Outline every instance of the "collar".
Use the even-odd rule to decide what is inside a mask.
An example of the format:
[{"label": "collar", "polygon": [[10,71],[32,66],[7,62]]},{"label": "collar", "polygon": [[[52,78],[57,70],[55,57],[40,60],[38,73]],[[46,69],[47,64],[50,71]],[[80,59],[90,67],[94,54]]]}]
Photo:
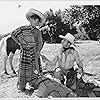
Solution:
[{"label": "collar", "polygon": [[29,25],[32,30],[33,30],[37,27],[31,25]]}]

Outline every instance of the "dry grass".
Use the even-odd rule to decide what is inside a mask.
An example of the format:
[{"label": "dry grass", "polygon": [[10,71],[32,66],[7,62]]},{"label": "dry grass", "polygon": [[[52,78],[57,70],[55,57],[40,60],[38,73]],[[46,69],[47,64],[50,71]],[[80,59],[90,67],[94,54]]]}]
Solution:
[{"label": "dry grass", "polygon": [[[78,50],[78,51],[80,55],[81,60],[83,60],[84,65],[84,69],[87,73],[88,72],[96,74],[96,76],[92,78],[95,78],[100,79],[100,44],[98,42],[94,41],[85,41],[84,43],[84,41],[81,43],[76,44],[80,46],[75,49]],[[20,93],[18,91],[16,85],[18,78],[16,77],[12,78],[8,78],[7,76],[2,74],[4,66],[3,68],[3,56],[5,56],[1,54],[0,59],[0,98],[25,98],[29,97],[25,95],[26,94]],[[54,56],[57,52],[58,48],[62,47],[61,46],[60,44],[45,44],[41,52],[43,54],[50,59],[53,59]],[[17,71],[19,62],[19,52],[17,51],[13,61],[13,64],[16,71]],[[10,74],[12,73],[10,69],[9,62],[7,62],[7,69]],[[86,77],[84,78],[88,78],[90,77]],[[34,96],[35,95],[31,96],[34,97]]]}]

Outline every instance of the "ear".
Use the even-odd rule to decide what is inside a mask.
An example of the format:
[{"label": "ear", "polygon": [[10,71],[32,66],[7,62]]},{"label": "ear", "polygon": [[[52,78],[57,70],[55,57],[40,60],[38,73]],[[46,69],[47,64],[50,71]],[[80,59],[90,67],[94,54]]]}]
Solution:
[{"label": "ear", "polygon": [[29,22],[31,22],[32,18],[29,17]]}]

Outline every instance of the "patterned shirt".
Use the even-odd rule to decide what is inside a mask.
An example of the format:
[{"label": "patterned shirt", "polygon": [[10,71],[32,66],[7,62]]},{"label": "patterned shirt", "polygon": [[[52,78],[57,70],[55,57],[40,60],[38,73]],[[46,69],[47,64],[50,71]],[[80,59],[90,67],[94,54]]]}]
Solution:
[{"label": "patterned shirt", "polygon": [[[42,35],[40,31],[40,29],[39,31],[36,27],[32,27],[31,25],[27,26],[22,26],[18,28],[11,33],[12,38],[23,48],[27,48],[28,49],[35,45],[36,45],[36,50],[40,52],[40,51],[42,47]],[[34,44],[35,43],[37,44]]]}]

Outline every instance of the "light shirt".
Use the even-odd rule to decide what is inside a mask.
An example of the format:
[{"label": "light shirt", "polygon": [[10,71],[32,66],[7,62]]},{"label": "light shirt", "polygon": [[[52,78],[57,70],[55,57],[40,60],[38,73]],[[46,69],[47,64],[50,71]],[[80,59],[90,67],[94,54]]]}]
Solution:
[{"label": "light shirt", "polygon": [[75,60],[74,51],[76,50],[72,49],[69,49],[63,52],[62,53],[62,48],[58,51],[57,55],[56,55],[51,63],[54,64],[56,64],[58,61],[58,66],[59,66],[65,69],[69,69],[73,67],[74,65]]}]

